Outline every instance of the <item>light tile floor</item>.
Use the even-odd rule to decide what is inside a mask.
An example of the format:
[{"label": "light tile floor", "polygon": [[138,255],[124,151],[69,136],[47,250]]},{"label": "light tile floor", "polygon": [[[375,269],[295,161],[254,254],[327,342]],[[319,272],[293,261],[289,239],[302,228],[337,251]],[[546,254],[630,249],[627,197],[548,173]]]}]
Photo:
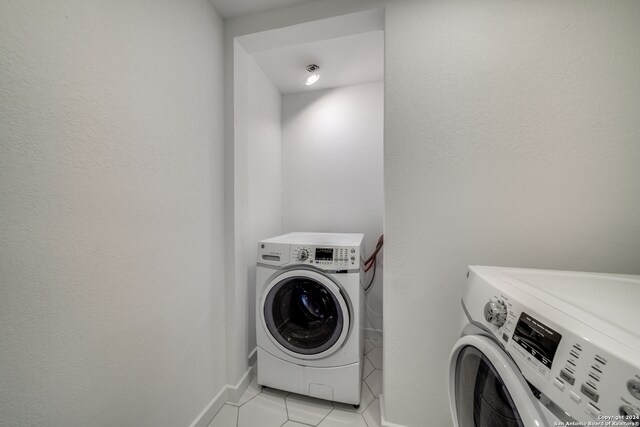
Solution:
[{"label": "light tile floor", "polygon": [[359,409],[355,409],[352,405],[322,400],[269,388],[260,389],[255,376],[238,403],[226,403],[216,415],[208,427],[307,427],[311,426],[326,427],[380,427],[380,418],[379,395],[382,390],[382,348],[366,340],[363,372],[362,395]]}]

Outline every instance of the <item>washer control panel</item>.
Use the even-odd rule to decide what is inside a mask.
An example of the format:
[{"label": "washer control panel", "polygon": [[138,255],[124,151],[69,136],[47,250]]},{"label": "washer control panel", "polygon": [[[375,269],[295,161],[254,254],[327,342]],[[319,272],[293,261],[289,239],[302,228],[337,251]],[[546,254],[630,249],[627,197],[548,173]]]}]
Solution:
[{"label": "washer control panel", "polygon": [[316,266],[323,269],[348,270],[360,267],[360,255],[358,247],[324,246],[313,246],[291,245],[291,255],[290,259],[302,263]]},{"label": "washer control panel", "polygon": [[472,320],[483,325],[513,358],[526,380],[574,419],[585,422],[625,422],[611,425],[640,426],[640,353],[592,327],[556,310],[516,288],[511,289],[501,284],[489,283],[471,269],[465,290],[463,302]]}]

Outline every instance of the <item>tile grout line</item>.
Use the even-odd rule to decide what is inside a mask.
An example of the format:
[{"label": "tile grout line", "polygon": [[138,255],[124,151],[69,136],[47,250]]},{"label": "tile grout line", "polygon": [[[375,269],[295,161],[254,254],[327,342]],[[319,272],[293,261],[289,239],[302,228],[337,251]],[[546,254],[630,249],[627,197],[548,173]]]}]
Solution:
[{"label": "tile grout line", "polygon": [[316,426],[319,426],[332,412],[336,409],[333,401],[330,401],[332,408],[327,414],[327,415],[320,420],[320,422],[318,422]]},{"label": "tile grout line", "polygon": [[318,427],[335,409],[336,409],[334,403],[333,405],[333,401],[331,401],[332,406],[332,410],[327,413],[324,418],[323,417],[317,425]]},{"label": "tile grout line", "polygon": [[[307,422],[302,422],[289,419],[291,421],[311,427],[316,427],[322,423],[332,412],[336,409],[333,401],[328,401],[331,405],[331,410],[316,424],[310,424]],[[287,411],[287,417],[288,415],[288,409]],[[294,393],[289,393],[292,394]]]},{"label": "tile grout line", "polygon": [[[262,386],[259,385],[260,389],[260,391],[245,402],[239,405],[235,404],[230,404],[230,405],[238,408],[238,415],[239,413],[239,409],[243,406],[248,403],[259,395],[263,393],[262,390]],[[227,404],[226,402],[225,404]],[[246,391],[245,392],[246,394]],[[242,399],[242,396],[241,397]]]},{"label": "tile grout line", "polygon": [[[375,367],[368,358],[369,357],[365,356],[373,368],[373,369],[363,380],[364,382],[364,379],[368,378],[374,371],[378,369],[378,368]],[[380,370],[382,370],[381,368]]]},{"label": "tile grout line", "polygon": [[316,424],[311,427],[316,427],[320,425],[335,409],[335,406],[333,401],[329,401],[329,402],[331,405],[332,409]]},{"label": "tile grout line", "polygon": [[[367,427],[371,427],[364,416],[364,414],[378,399],[374,397],[374,399],[367,407],[363,412],[362,415],[362,417],[364,421],[367,426]],[[373,427],[375,427],[374,425]]]},{"label": "tile grout line", "polygon": [[236,407],[236,427],[239,427],[239,419],[240,411],[239,413],[240,407]]},{"label": "tile grout line", "polygon": [[365,353],[364,358],[366,358],[369,363],[373,366],[374,366],[374,370],[375,368],[375,367],[368,357],[368,354],[366,354]]},{"label": "tile grout line", "polygon": [[[352,412],[361,417],[367,427],[371,427],[364,416],[364,413],[379,399],[374,394],[369,384],[365,380],[377,370],[383,371],[374,367],[373,371],[362,380],[362,385],[367,387],[373,397],[373,399],[361,414],[356,411],[343,410],[346,412]],[[260,391],[241,405],[235,405],[230,403],[226,403],[222,406],[227,405],[236,408],[236,427],[239,427],[239,422],[240,408],[254,399],[261,394],[270,394],[264,392],[264,386],[260,386]],[[337,409],[333,401],[329,401],[332,407],[330,411],[315,425],[309,424],[305,422],[301,423],[297,421],[295,422],[311,427],[317,427],[323,422]],[[287,398],[293,394],[293,393],[288,392],[281,396],[285,403],[286,419],[284,423],[279,427],[283,427],[290,421],[294,422],[289,417]],[[278,397],[277,394],[273,394],[274,397]],[[365,355],[367,359],[369,358]]]},{"label": "tile grout line", "polygon": [[286,396],[285,396],[283,400],[284,400],[285,406],[286,415],[287,421],[285,421],[285,424],[290,420],[288,410],[288,406]]},{"label": "tile grout line", "polygon": [[365,382],[367,381],[363,381],[363,384],[366,385],[372,395],[373,397],[374,395],[374,400],[377,399],[377,398],[371,389],[371,388],[368,383]]},{"label": "tile grout line", "polygon": [[256,394],[249,399],[245,402],[240,405],[236,406],[239,408],[243,406],[251,401],[261,394],[262,394],[262,391],[260,391],[260,392]]},{"label": "tile grout line", "polygon": [[377,368],[377,367],[371,360],[368,356],[373,350],[369,352],[370,353],[365,354],[365,356],[369,361],[374,368],[375,369],[383,369],[381,368]]}]

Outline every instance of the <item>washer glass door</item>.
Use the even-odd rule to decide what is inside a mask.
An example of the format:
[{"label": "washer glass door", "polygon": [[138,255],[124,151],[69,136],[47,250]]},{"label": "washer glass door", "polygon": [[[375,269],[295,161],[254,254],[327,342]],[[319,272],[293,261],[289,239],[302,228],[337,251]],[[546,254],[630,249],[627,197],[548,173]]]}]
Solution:
[{"label": "washer glass door", "polygon": [[472,335],[462,337],[455,346],[450,360],[450,395],[452,415],[455,427],[539,427],[547,424],[547,420],[542,416],[537,400],[516,365],[503,350],[493,341],[486,337]]},{"label": "washer glass door", "polygon": [[468,346],[462,349],[458,357],[458,364],[456,370],[456,397],[458,416],[458,420],[468,420],[467,424],[459,423],[465,425],[481,427],[523,427],[522,421],[509,392],[504,382],[491,363],[476,347]]},{"label": "washer glass door", "polygon": [[289,352],[302,357],[312,358],[326,355],[339,348],[347,334],[349,323],[349,316],[346,302],[338,286],[325,276],[312,271],[292,271],[276,277],[267,288],[263,301],[263,319],[270,335],[281,346]]}]

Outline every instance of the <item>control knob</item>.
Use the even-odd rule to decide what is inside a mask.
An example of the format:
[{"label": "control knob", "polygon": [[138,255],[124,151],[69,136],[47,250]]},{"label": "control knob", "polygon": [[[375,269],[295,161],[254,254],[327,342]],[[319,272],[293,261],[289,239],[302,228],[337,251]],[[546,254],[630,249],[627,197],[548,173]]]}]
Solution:
[{"label": "control knob", "polygon": [[491,300],[485,305],[484,312],[486,321],[500,328],[505,323],[507,314],[507,309],[505,305],[502,301],[496,301]]},{"label": "control knob", "polygon": [[306,249],[301,249],[298,253],[298,260],[302,262],[306,261],[308,259],[309,255],[309,251]]},{"label": "control knob", "polygon": [[640,415],[635,409],[630,406],[626,405],[624,405],[620,407],[619,412],[624,418],[625,420],[635,420],[635,423],[634,421],[630,421],[628,422],[630,423],[626,425],[634,426],[638,426],[640,424],[637,420]]},{"label": "control knob", "polygon": [[632,379],[627,382],[627,387],[632,396],[640,400],[640,381],[636,380],[637,379]]}]

